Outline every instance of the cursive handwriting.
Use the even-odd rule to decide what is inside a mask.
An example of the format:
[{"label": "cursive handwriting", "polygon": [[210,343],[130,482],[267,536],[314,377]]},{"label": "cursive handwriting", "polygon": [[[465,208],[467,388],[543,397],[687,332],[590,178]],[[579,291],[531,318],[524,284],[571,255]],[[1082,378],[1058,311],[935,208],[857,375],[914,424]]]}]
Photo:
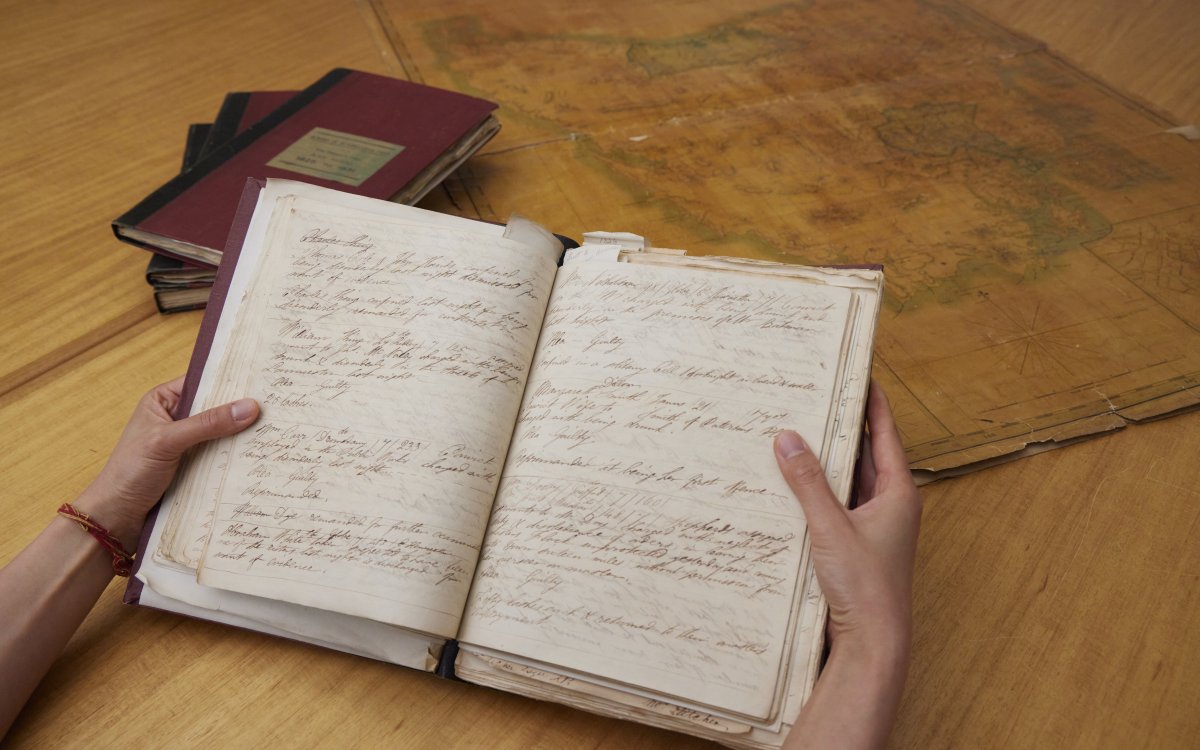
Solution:
[{"label": "cursive handwriting", "polygon": [[516,653],[696,701],[712,698],[710,685],[723,685],[723,705],[764,716],[780,687],[780,665],[794,620],[805,528],[798,506],[779,474],[770,449],[771,437],[783,427],[800,429],[820,452],[850,302],[848,292],[787,279],[626,264],[579,263],[565,267],[559,274],[480,561],[463,641]]},{"label": "cursive handwriting", "polygon": [[502,238],[418,224],[395,225],[354,218],[298,198],[295,210],[274,215],[258,273],[246,296],[228,352],[247,392],[263,405],[259,423],[233,440],[216,493],[211,528],[199,578],[208,585],[323,607],[450,636],[457,630],[553,279],[554,259]]}]

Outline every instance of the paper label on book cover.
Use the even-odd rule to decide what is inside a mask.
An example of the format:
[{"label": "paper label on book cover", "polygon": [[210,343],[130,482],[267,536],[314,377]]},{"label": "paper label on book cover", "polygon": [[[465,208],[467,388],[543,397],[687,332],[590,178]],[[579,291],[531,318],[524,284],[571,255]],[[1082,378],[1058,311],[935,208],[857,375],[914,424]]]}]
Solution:
[{"label": "paper label on book cover", "polygon": [[268,162],[267,166],[358,187],[397,155],[404,151],[404,146],[362,136],[316,127],[293,143]]}]

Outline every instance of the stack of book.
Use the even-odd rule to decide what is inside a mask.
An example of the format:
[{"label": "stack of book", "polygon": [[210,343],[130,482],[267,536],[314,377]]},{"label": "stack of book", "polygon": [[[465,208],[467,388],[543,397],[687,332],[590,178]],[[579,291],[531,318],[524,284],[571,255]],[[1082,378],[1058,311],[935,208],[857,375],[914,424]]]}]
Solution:
[{"label": "stack of book", "polygon": [[189,125],[181,172],[112,222],[117,238],[153,252],[145,274],[161,313],[203,308],[208,301],[225,241],[247,178],[286,178],[411,205],[428,193],[499,130],[499,122],[493,117],[494,103],[465,95],[359,71],[335,69],[304,90],[228,93],[213,123]]}]

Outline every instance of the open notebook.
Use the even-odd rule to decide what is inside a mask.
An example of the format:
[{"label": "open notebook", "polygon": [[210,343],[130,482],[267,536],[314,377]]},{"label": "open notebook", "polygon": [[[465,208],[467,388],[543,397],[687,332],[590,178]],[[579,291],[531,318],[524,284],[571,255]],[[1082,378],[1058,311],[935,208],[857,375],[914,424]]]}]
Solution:
[{"label": "open notebook", "polygon": [[778,429],[796,428],[819,453],[836,494],[846,502],[859,443],[883,273],[872,269],[820,269],[652,249],[634,235],[598,233],[565,255],[554,236],[519,216],[499,227],[284,180],[248,189],[224,259],[184,391],[192,413],[245,395],[259,399],[263,414],[253,428],[190,454],[145,533],[129,601],[276,634],[745,747],[778,747],[817,676],[825,607],[811,568],[804,517],[777,470],[770,443]]}]

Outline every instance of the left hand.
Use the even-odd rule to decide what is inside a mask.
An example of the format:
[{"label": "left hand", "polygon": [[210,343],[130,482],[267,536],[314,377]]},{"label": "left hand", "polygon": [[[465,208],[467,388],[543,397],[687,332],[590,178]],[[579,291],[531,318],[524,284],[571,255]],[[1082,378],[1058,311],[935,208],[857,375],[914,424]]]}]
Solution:
[{"label": "left hand", "polygon": [[184,452],[198,443],[238,433],[254,422],[259,414],[259,405],[252,399],[243,399],[208,410],[177,421],[171,416],[180,398],[183,381],[181,377],[156,387],[142,397],[104,468],[74,504],[77,509],[92,516],[132,549],[147,513],[161,497],[172,480]]}]

